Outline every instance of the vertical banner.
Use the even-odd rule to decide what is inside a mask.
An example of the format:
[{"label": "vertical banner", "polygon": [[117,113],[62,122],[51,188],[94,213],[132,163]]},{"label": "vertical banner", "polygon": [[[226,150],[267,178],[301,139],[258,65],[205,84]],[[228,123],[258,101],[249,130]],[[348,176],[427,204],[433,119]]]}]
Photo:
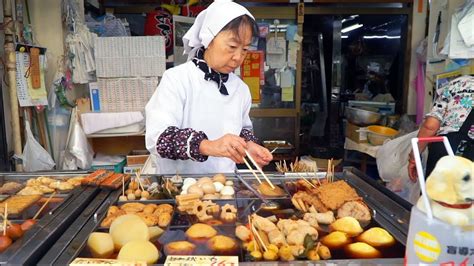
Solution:
[{"label": "vertical banner", "polygon": [[251,93],[252,99],[252,103],[260,103],[261,98],[260,97],[260,86],[264,84],[264,75],[263,71],[264,63],[264,55],[263,51],[249,51],[247,54],[241,67],[241,75],[243,80],[249,87]]}]

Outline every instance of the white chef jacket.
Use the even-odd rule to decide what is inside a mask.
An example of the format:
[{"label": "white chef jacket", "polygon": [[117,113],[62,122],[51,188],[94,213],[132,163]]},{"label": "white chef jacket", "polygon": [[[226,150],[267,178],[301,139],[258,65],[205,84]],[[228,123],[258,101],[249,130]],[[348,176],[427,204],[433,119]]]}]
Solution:
[{"label": "white chef jacket", "polygon": [[217,83],[211,80],[205,81],[204,74],[192,61],[188,62],[165,71],[160,83],[145,108],[146,114],[146,147],[156,158],[157,174],[173,174],[177,172],[181,174],[230,173],[234,171],[236,165],[231,159],[224,157],[209,157],[204,163],[191,160],[173,160],[161,157],[157,152],[156,146],[159,137],[169,126],[175,126],[181,129],[188,128],[204,132],[210,141],[217,139],[228,133],[239,135],[242,129],[252,130],[252,125],[249,115],[251,104],[251,95],[248,87],[235,73],[230,73],[228,80],[225,84],[229,95],[223,95],[219,92]]}]

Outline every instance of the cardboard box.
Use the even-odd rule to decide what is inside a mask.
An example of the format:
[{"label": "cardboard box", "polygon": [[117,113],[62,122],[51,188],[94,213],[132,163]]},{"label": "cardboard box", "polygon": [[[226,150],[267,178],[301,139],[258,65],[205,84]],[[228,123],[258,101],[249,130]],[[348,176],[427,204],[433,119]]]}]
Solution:
[{"label": "cardboard box", "polygon": [[127,162],[127,166],[132,166],[141,165],[145,164],[145,163],[149,156],[149,152],[146,150],[134,150],[130,152],[130,153],[126,158]]},{"label": "cardboard box", "polygon": [[367,137],[367,132],[363,130],[366,127],[360,127],[356,125],[349,122],[347,122],[346,127],[345,136],[354,141],[357,143],[366,143],[368,142]]},{"label": "cardboard box", "polygon": [[126,159],[124,159],[120,162],[115,164],[105,165],[92,165],[91,167],[93,170],[102,169],[113,171],[116,173],[122,173],[125,165],[126,163]]}]

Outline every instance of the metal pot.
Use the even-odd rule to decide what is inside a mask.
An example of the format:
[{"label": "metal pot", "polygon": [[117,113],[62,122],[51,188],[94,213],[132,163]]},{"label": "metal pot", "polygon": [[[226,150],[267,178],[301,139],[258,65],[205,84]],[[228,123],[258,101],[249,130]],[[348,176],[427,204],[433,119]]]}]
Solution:
[{"label": "metal pot", "polygon": [[382,117],[382,115],[376,112],[368,111],[367,110],[350,107],[346,107],[345,115],[349,122],[350,122],[359,126],[365,126],[377,124],[379,123]]}]

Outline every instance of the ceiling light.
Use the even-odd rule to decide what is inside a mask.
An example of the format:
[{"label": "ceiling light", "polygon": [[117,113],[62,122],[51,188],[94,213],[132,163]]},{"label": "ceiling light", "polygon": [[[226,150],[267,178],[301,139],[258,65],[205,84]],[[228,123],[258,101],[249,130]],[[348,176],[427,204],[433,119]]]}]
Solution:
[{"label": "ceiling light", "polygon": [[371,36],[363,36],[364,39],[400,39],[400,36],[396,36],[380,35],[373,35]]},{"label": "ceiling light", "polygon": [[346,39],[350,36],[345,35],[341,35],[341,39]]},{"label": "ceiling light", "polygon": [[342,29],[341,32],[344,33],[357,29],[364,26],[362,25],[364,24],[355,24],[353,25],[352,25]]}]

